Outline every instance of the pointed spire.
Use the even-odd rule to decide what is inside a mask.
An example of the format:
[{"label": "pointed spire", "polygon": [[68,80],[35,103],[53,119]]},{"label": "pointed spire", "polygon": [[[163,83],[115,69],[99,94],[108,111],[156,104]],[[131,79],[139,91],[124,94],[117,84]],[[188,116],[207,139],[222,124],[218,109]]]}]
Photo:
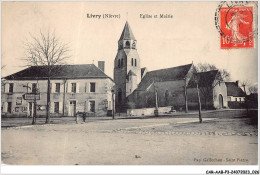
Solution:
[{"label": "pointed spire", "polygon": [[119,40],[128,39],[132,40],[136,40],[133,34],[129,24],[128,25],[128,21],[126,21],[126,23],[124,27],[123,31]]}]

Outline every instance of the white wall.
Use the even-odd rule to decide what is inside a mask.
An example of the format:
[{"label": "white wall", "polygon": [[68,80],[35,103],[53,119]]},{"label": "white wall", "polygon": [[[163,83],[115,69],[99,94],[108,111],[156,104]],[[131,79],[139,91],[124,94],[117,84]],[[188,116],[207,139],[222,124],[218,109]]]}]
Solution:
[{"label": "white wall", "polygon": [[[140,109],[127,109],[127,116],[150,116],[154,115],[154,112],[155,108],[142,108]],[[171,106],[167,106],[169,107],[159,107],[158,110],[159,114],[162,114],[170,112],[171,108]]]}]

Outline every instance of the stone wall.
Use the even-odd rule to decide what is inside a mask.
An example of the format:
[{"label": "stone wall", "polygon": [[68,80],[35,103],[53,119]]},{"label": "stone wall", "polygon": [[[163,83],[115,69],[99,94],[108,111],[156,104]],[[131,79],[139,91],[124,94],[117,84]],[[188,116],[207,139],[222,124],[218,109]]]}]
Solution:
[{"label": "stone wall", "polygon": [[[155,108],[142,108],[140,109],[127,109],[127,116],[153,116],[154,114],[154,112]],[[162,114],[169,113],[171,109],[171,106],[166,106],[168,107],[159,107],[158,110],[159,114]]]}]

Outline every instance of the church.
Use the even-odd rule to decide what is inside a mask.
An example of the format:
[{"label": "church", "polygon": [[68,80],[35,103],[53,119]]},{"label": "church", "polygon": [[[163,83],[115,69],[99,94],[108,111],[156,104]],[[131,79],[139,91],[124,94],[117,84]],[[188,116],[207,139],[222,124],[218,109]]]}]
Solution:
[{"label": "church", "polygon": [[[148,71],[146,67],[141,68],[141,60],[137,51],[137,41],[132,31],[128,22],[127,21],[118,42],[118,50],[114,62],[114,71],[115,93],[115,100],[116,112],[125,112],[130,109],[152,108],[159,107],[165,107],[167,106],[176,110],[185,110],[198,108],[198,101],[196,89],[190,85],[194,75],[194,73],[197,73],[193,64],[193,63],[176,67],[172,67],[168,68],[151,71]],[[210,93],[210,98],[202,101],[202,105],[209,104],[212,109],[222,108],[227,106],[226,99],[227,99],[226,90],[226,86],[219,82],[219,87],[212,86],[212,90]],[[202,77],[210,77],[213,83],[215,80],[216,76],[209,76],[213,72],[204,72]]]}]

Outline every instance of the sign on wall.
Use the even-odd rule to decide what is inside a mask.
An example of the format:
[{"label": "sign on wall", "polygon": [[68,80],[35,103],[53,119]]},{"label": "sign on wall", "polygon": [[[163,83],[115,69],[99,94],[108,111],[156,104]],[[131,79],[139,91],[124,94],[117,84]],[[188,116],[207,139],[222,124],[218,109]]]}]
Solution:
[{"label": "sign on wall", "polygon": [[28,94],[24,94],[23,96],[25,100],[40,100],[40,94],[26,93]]}]

